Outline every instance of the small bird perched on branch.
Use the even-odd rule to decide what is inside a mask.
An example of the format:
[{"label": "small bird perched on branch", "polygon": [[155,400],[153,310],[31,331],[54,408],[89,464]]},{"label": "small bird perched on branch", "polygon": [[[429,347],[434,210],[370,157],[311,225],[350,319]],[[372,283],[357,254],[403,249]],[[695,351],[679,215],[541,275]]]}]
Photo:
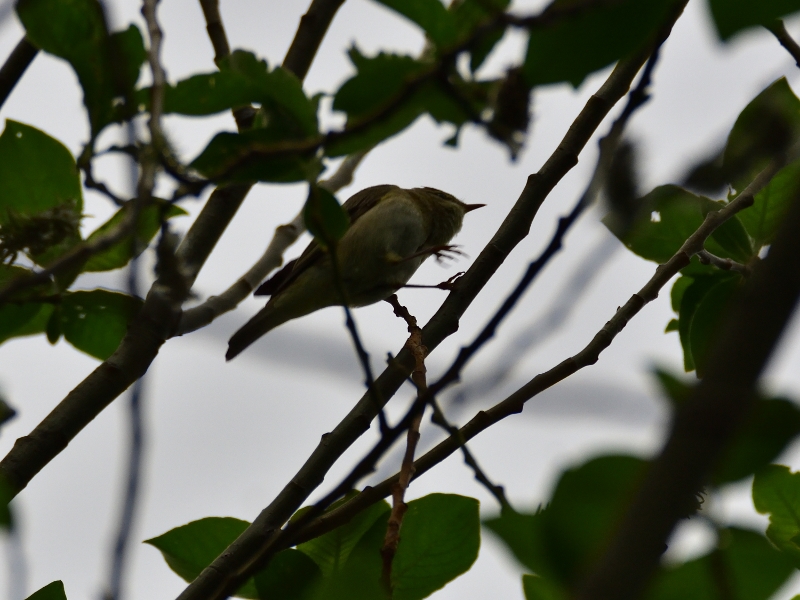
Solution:
[{"label": "small bird perched on branch", "polygon": [[225,359],[230,360],[267,332],[287,321],[309,314],[319,309],[342,304],[342,291],[350,307],[365,306],[386,299],[406,284],[424,260],[431,255],[453,250],[447,244],[461,228],[464,215],[484,204],[466,204],[449,194],[433,188],[404,189],[393,185],[379,185],[362,190],[351,197],[342,206],[349,215],[351,225],[336,247],[342,289],[337,288],[331,254],[313,240],[299,258],[290,262],[256,290],[255,295],[271,295],[267,305],[232,336]]}]

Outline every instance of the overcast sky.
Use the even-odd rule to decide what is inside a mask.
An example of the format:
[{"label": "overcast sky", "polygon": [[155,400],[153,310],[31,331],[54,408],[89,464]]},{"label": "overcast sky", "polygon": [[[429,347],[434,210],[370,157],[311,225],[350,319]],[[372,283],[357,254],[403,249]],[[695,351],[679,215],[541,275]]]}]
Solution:
[{"label": "overcast sky", "polygon": [[[252,298],[205,330],[166,343],[146,379],[146,476],[127,585],[128,600],[163,599],[175,597],[186,585],[169,570],[157,550],[137,542],[204,516],[233,516],[251,521],[295,473],[323,434],[334,427],[362,394],[362,377],[338,308],[328,309],[280,327],[229,364],[224,361],[227,337],[264,303]],[[636,317],[595,365],[530,402],[525,411],[480,435],[470,446],[492,478],[503,485],[517,508],[533,507],[546,500],[560,469],[602,452],[653,453],[661,443],[666,412],[649,373],[655,364],[680,372],[682,361],[677,335],[662,333],[672,315],[666,293]],[[653,100],[634,117],[629,130],[642,152],[642,190],[678,180],[691,162],[722,143],[741,108],[770,82],[784,74],[799,93],[800,71],[767,31],[747,32],[723,47],[712,32],[704,2],[694,0],[676,26],[654,75]],[[652,275],[655,267],[608,240],[597,209],[589,212],[567,238],[565,250],[552,262],[465,376],[467,401],[451,407],[453,420],[461,423],[535,375],[580,350],[624,302]],[[551,153],[584,103],[608,75],[606,70],[587,79],[579,89],[557,84],[534,92],[532,135],[517,163],[481,132],[466,128],[458,151],[441,145],[453,132],[425,118],[369,155],[340,199],[370,185],[433,186],[487,207],[468,215],[457,241],[468,256],[445,268],[429,260],[414,277],[416,283],[437,283],[466,268],[495,231],[526,182]],[[122,397],[92,422],[27,488],[13,504],[20,521],[29,593],[56,579],[63,579],[69,599],[98,598],[107,577],[112,532],[115,528],[127,440]],[[98,362],[61,341],[54,348],[41,335],[0,345],[0,390],[20,414],[0,434],[0,451],[4,456],[16,438],[28,433]],[[344,51],[355,42],[366,55],[382,50],[417,54],[424,43],[418,30],[373,1],[348,0],[336,17],[304,84],[308,93],[331,92],[353,72]],[[427,363],[433,380],[488,318],[580,194],[593,167],[597,144],[592,140],[574,168],[546,201],[525,239],[466,313],[458,333],[441,345]],[[291,219],[305,199],[304,185],[260,185],[251,193],[196,282],[200,299],[224,290],[260,256],[275,226]],[[65,62],[40,54],[1,110],[0,116],[37,126],[78,153],[89,134],[76,78]],[[305,1],[222,0],[222,11],[231,46],[252,50],[273,64],[280,63],[306,5]],[[165,34],[163,59],[171,81],[213,69],[213,57],[198,2],[164,2],[158,11]],[[520,571],[487,532],[476,567],[434,596],[439,599],[522,598]],[[518,365],[499,388],[487,389],[480,378],[520,352],[521,334],[564,304],[564,284],[586,262],[591,277],[557,331],[519,357]],[[405,342],[405,327],[384,303],[354,311],[375,367]],[[441,490],[479,497],[487,517],[498,509],[456,455],[412,485],[409,498]],[[180,156],[190,161],[216,131],[235,128],[229,114],[206,119],[167,117],[165,126]],[[796,320],[767,376],[768,390],[800,399],[800,325]],[[763,528],[765,521],[748,505],[748,482],[708,503],[721,517]],[[406,290],[399,297],[423,323],[434,313],[444,296],[437,290]],[[524,38],[510,34],[485,66],[485,74],[498,73],[522,55]],[[331,488],[375,438],[372,431],[336,464],[315,498]],[[105,199],[87,192],[85,225],[88,232],[114,210]],[[111,6],[116,27],[142,22],[137,2],[119,0]],[[13,15],[0,24],[0,56],[7,56],[23,32]],[[670,551],[699,552],[705,536],[691,524]],[[98,171],[120,191],[126,183],[118,159],[100,159]],[[81,277],[77,286],[121,289],[120,273]],[[400,415],[413,394],[405,387],[391,403],[390,415]],[[7,562],[0,560],[0,590],[7,590]],[[113,143],[120,133],[110,127],[99,146]],[[181,205],[195,216],[202,203],[188,199]],[[391,456],[379,475],[397,470],[397,456]],[[779,596],[788,599],[800,590],[799,579]],[[423,446],[434,442],[438,433],[423,430]],[[800,451],[782,459],[800,468]],[[522,13],[543,3],[519,2]],[[173,221],[184,232],[191,218]],[[288,255],[301,252],[305,238]]]}]

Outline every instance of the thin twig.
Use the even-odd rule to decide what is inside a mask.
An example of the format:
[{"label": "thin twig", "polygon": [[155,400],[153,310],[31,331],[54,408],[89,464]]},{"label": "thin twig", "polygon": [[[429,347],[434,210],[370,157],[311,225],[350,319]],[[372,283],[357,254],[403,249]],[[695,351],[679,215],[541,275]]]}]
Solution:
[{"label": "thin twig", "polygon": [[712,265],[722,270],[734,271],[739,273],[746,277],[749,276],[752,270],[749,266],[739,263],[728,258],[723,258],[715,255],[704,249],[697,253],[697,255],[702,264]]},{"label": "thin twig", "polygon": [[[475,479],[486,488],[489,493],[495,498],[500,505],[502,512],[510,511],[514,510],[507,498],[503,486],[494,484],[485,472],[480,466],[464,440],[460,445],[465,464],[471,468],[474,474]],[[431,399],[431,404],[433,408],[432,422],[442,428],[450,435],[459,435],[459,428],[448,422],[441,407],[435,399]]]},{"label": "thin twig", "polygon": [[408,427],[406,448],[402,461],[399,479],[392,487],[392,508],[383,545],[381,549],[381,555],[383,560],[382,577],[384,588],[391,595],[392,586],[391,579],[393,561],[400,541],[400,531],[407,506],[404,501],[405,493],[414,474],[413,463],[417,445],[420,438],[420,428],[425,406],[420,402],[427,390],[425,359],[427,350],[422,343],[422,331],[408,309],[400,304],[395,293],[386,300],[393,306],[394,314],[405,321],[410,335],[406,344],[415,359],[415,366],[410,377],[417,390],[418,407]]},{"label": "thin twig", "polygon": [[[254,265],[230,287],[219,295],[212,296],[198,306],[184,311],[176,335],[183,335],[204,327],[221,315],[234,309],[265,279],[268,274],[283,263],[283,254],[300,236],[306,230],[302,210],[289,223],[278,226],[273,237],[264,253]],[[369,150],[365,150],[349,156],[344,159],[339,168],[329,179],[320,182],[319,186],[333,193],[346,186],[352,182],[354,172]]]},{"label": "thin twig", "polygon": [[0,107],[2,107],[8,97],[26,70],[40,50],[30,42],[27,37],[23,37],[11,53],[6,61],[0,69]]},{"label": "thin twig", "polygon": [[[129,400],[130,448],[128,459],[128,471],[119,524],[113,551],[107,598],[111,600],[118,600],[122,594],[124,570],[139,494],[144,438],[144,428],[141,409],[145,376],[141,376],[134,384]],[[135,236],[131,239],[133,257],[128,268],[128,293],[133,297],[140,297],[138,273],[139,272],[138,241]],[[138,174],[137,162],[133,161],[130,167],[130,189],[136,189]],[[128,121],[126,131],[129,143],[135,144],[136,139],[135,123]]]},{"label": "thin twig", "polygon": [[776,37],[779,42],[789,53],[794,59],[798,67],[800,67],[800,46],[790,35],[786,29],[783,20],[777,20],[766,27]]},{"label": "thin twig", "polygon": [[[431,351],[458,328],[458,320],[516,245],[527,236],[534,216],[552,189],[577,162],[577,156],[609,111],[628,90],[631,82],[647,59],[650,53],[640,53],[619,62],[607,80],[589,100],[570,128],[561,143],[537,174],[531,175],[518,200],[494,236],[431,320],[423,329],[423,342]],[[366,394],[333,431],[327,434],[300,470],[236,541],[201,574],[180,596],[180,600],[215,600],[236,589],[259,564],[274,552],[282,540],[291,540],[291,535],[278,534],[280,528],[323,480],[328,470],[347,448],[367,430],[376,413],[373,400]],[[413,357],[405,349],[375,381],[382,398],[388,401],[406,379],[413,366]],[[682,2],[670,16],[667,30],[678,18],[686,2]],[[318,516],[317,511],[311,510],[309,520]]]}]

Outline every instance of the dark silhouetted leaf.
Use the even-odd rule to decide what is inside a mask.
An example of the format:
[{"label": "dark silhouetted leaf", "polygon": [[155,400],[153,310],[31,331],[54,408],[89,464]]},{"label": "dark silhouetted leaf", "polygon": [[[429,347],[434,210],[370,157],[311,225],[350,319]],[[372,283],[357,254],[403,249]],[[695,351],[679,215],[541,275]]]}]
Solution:
[{"label": "dark silhouetted leaf", "polygon": [[[643,258],[660,263],[667,262],[681,247],[686,240],[699,228],[708,212],[719,210],[723,205],[674,185],[667,185],[656,188],[638,201],[639,207],[638,215],[626,232],[618,220],[608,216],[603,219],[604,224],[632,251]],[[752,257],[753,251],[745,229],[734,216],[715,231],[706,242],[706,248],[714,254],[741,262],[746,262]]]},{"label": "dark silhouetted leaf", "polygon": [[705,365],[717,333],[726,313],[730,302],[742,282],[741,276],[731,275],[727,277],[717,277],[713,286],[705,292],[697,305],[692,317],[689,329],[689,342],[698,377],[703,377]]},{"label": "dark silhouetted leaf", "polygon": [[788,467],[781,465],[769,465],[756,474],[753,483],[752,493],[754,505],[757,511],[763,514],[769,514],[770,523],[766,532],[767,538],[791,559],[796,568],[800,568],[800,512],[800,473],[791,473]]},{"label": "dark silhouetted leaf", "polygon": [[636,0],[622,0],[599,3],[588,0],[556,0],[547,8],[554,11],[571,10],[572,15],[557,17],[554,23],[531,29],[524,70],[530,86],[568,81],[577,87],[587,75],[610,64],[636,50],[651,39],[654,31],[664,20],[672,4],[670,0],[651,0],[647,2]]},{"label": "dark silhouetted leaf", "polygon": [[677,600],[681,599],[704,600],[716,600],[720,598],[720,589],[726,590],[729,600],[767,600],[778,590],[793,572],[792,564],[776,550],[763,535],[758,532],[735,528],[720,530],[719,547],[708,554],[697,559],[675,566],[662,568],[655,578],[644,600]]},{"label": "dark silhouetted leaf", "polygon": [[517,560],[530,571],[539,574],[553,574],[553,568],[549,563],[549,559],[544,541],[543,531],[544,513],[547,509],[531,514],[519,513],[515,511],[506,511],[501,516],[484,521],[484,525],[502,540]]},{"label": "dark silhouetted leaf", "polygon": [[330,247],[341,239],[349,227],[350,221],[348,214],[342,207],[332,193],[321,187],[313,185],[309,187],[309,194],[304,209],[304,220],[307,229],[323,247]]},{"label": "dark silhouetted leaf", "polygon": [[440,0],[377,0],[382,4],[396,11],[421,27],[429,38],[438,46],[445,47],[452,45],[457,40],[458,32],[455,21]]},{"label": "dark silhouetted leaf", "polygon": [[762,25],[768,25],[774,20],[800,10],[800,2],[796,0],[709,0],[712,15],[721,40],[727,40],[736,33],[747,28]]},{"label": "dark silhouetted leaf", "polygon": [[[131,235],[126,237],[107,249],[92,256],[83,267],[83,271],[92,272],[113,270],[127,265],[130,260],[141,253],[159,230],[162,222],[176,216],[187,215],[186,211],[174,204],[170,204],[163,200],[157,200],[155,203],[141,210],[139,214],[135,245]],[[88,236],[87,241],[91,242],[97,238],[108,233],[120,225],[128,211],[132,209],[131,204],[127,204],[119,210],[105,223]]]},{"label": "dark silhouetted leaf", "polygon": [[9,505],[15,494],[10,484],[6,481],[5,477],[0,476],[0,530],[4,529],[8,529],[13,526],[13,516],[11,511]]},{"label": "dark silhouetted leaf", "polygon": [[716,485],[737,481],[756,472],[780,455],[787,446],[800,432],[800,410],[788,399],[775,398],[759,400],[732,442],[725,451],[714,472],[712,482]]},{"label": "dark silhouetted leaf", "polygon": [[773,241],[787,208],[800,190],[800,161],[796,161],[785,167],[773,177],[769,184],[756,195],[752,206],[738,213],[738,217],[747,231],[754,240],[757,248],[769,244]]},{"label": "dark silhouetted leaf", "polygon": [[654,373],[662,390],[670,401],[672,408],[676,408],[683,404],[690,394],[692,387],[689,382],[661,369],[655,369]]},{"label": "dark silhouetted leaf", "polygon": [[544,530],[550,562],[559,575],[558,580],[566,585],[574,584],[583,577],[593,561],[597,559],[609,536],[625,513],[626,508],[645,469],[645,461],[629,456],[605,456],[591,460],[583,465],[566,471],[562,474],[545,513]]},{"label": "dark silhouetted leaf", "polygon": [[67,598],[62,581],[58,580],[45,586],[28,597],[26,600],[67,600]]},{"label": "dark silhouetted leaf", "polygon": [[131,91],[145,57],[141,35],[134,26],[123,32],[109,37],[101,4],[96,0],[20,0],[17,4],[17,13],[25,26],[28,38],[45,51],[65,59],[71,64],[77,75],[84,92],[84,102],[88,111],[93,138],[97,135],[103,127],[121,118],[121,112],[115,105],[115,98],[125,98]]},{"label": "dark silhouetted leaf", "polygon": [[90,291],[82,291],[64,294],[60,306],[60,328],[66,340],[78,349],[100,360],[106,360],[116,349],[127,331],[128,324],[139,311],[142,301],[125,294],[97,289]]},{"label": "dark silhouetted leaf", "polygon": [[525,596],[525,600],[567,600],[568,596],[567,592],[561,588],[558,584],[539,576],[526,574],[522,576],[523,589]]},{"label": "dark silhouetted leaf", "polygon": [[792,145],[800,136],[800,101],[790,88],[784,77],[774,82],[751,101],[739,115],[728,137],[723,159],[723,171],[726,178],[737,192],[742,191],[769,162],[772,158]]}]

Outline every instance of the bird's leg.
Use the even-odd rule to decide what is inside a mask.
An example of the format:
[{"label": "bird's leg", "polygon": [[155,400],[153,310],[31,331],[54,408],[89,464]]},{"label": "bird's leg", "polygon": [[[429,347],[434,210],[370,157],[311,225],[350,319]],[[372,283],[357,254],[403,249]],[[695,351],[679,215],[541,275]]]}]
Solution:
[{"label": "bird's leg", "polygon": [[[439,289],[448,291],[452,291],[454,289],[458,279],[465,273],[463,272],[459,272],[445,281],[435,285],[413,284],[404,284],[399,287],[406,288],[429,289]],[[386,301],[391,303],[390,298]]]}]

